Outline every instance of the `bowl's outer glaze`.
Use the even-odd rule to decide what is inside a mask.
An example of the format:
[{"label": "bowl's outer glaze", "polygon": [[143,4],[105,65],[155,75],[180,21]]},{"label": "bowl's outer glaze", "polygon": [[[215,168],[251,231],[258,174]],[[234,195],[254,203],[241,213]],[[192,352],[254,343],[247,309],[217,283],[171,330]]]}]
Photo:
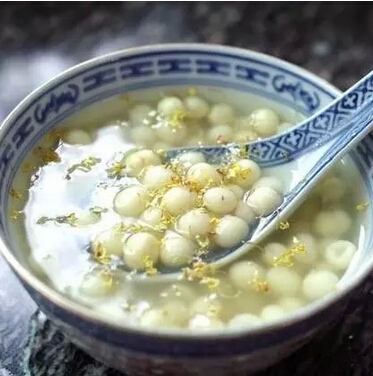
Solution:
[{"label": "bowl's outer glaze", "polygon": [[[233,375],[265,368],[284,357],[308,341],[316,331],[330,322],[343,310],[348,298],[348,291],[362,280],[371,268],[371,247],[367,247],[361,256],[352,279],[348,281],[346,289],[304,311],[269,327],[238,334],[180,336],[141,332],[135,328],[127,328],[106,324],[87,309],[69,301],[35,278],[17,258],[17,250],[12,250],[8,226],[8,197],[13,178],[25,155],[41,137],[55,125],[84,107],[112,96],[135,90],[153,87],[186,85],[190,86],[205,85],[247,92],[275,101],[307,115],[319,110],[338,95],[338,90],[309,73],[289,64],[268,56],[240,49],[216,46],[180,45],[159,45],[123,51],[87,62],[65,72],[32,93],[6,119],[0,130],[0,216],[1,250],[27,290],[44,312],[79,346],[95,357],[116,368],[140,375]],[[369,198],[372,194],[373,137],[367,137],[351,155],[362,176]],[[279,144],[296,143],[302,148],[302,133],[295,129],[277,137]]]}]

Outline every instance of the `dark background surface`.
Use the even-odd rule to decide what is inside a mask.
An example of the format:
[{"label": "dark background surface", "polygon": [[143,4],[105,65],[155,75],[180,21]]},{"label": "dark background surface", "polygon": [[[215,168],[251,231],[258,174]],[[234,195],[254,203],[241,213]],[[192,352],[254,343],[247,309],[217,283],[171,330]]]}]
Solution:
[{"label": "dark background surface", "polygon": [[[318,3],[254,2],[246,3],[164,2],[74,3],[14,3],[2,2],[0,8],[0,120],[31,90],[63,70],[84,60],[109,52],[133,46],[165,42],[201,42],[225,44],[247,48],[277,56],[301,66],[321,76],[341,89],[345,89],[373,67],[373,3]],[[19,375],[43,376],[48,375],[69,376],[120,375],[95,362],[74,347],[40,315],[32,315],[36,308],[0,257],[0,376]],[[260,375],[355,376],[373,375],[373,282],[371,278],[356,292],[347,311],[334,328],[284,362]]]}]

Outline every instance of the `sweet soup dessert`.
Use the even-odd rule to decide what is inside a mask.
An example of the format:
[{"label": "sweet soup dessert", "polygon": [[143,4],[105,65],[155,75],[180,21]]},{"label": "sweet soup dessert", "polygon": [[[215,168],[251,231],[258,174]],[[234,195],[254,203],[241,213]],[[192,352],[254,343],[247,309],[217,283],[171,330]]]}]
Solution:
[{"label": "sweet soup dessert", "polygon": [[[229,152],[219,160],[210,160],[200,151],[188,151],[168,160],[164,148],[202,143],[217,144],[251,140],[272,135],[279,131],[280,117],[272,110],[263,108],[255,110],[245,117],[236,118],[232,105],[210,103],[194,94],[184,98],[169,96],[161,99],[155,107],[146,103],[129,106],[128,119],[105,123],[100,127],[70,127],[63,124],[52,130],[28,156],[16,175],[10,194],[10,213],[13,231],[21,246],[28,249],[28,261],[34,272],[64,294],[98,312],[108,320],[121,324],[132,324],[150,328],[201,331],[225,328],[236,329],[255,327],[277,319],[333,292],[356,254],[359,235],[358,219],[367,204],[355,202],[353,192],[342,168],[325,178],[297,211],[286,222],[279,222],[277,230],[240,259],[220,268],[208,264],[209,259],[219,252],[226,252],[243,244],[260,218],[274,212],[282,201],[287,184],[285,174],[282,179],[264,172],[238,145],[232,145]],[[170,272],[179,272],[176,279],[159,277]]]}]

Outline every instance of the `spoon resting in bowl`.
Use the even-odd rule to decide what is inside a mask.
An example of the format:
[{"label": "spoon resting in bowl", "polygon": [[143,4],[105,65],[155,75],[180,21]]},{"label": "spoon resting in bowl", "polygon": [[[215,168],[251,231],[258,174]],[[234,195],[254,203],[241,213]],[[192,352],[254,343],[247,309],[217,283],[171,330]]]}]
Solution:
[{"label": "spoon resting in bowl", "polygon": [[[277,136],[256,142],[243,145],[232,144],[224,146],[178,148],[167,150],[166,160],[172,160],[184,153],[193,151],[203,153],[209,163],[216,164],[231,154],[243,149],[262,169],[272,168],[292,171],[292,181],[282,200],[281,204],[271,213],[260,218],[250,226],[248,238],[237,247],[216,252],[212,251],[203,257],[203,261],[219,268],[246,254],[258,243],[275,230],[280,222],[286,220],[304,200],[309,192],[342,157],[373,129],[373,99],[370,88],[373,84],[373,72],[371,72],[332,103],[314,115],[304,121],[292,132],[284,136]],[[160,267],[158,274],[151,276],[152,280],[177,279],[181,274],[181,269]],[[142,277],[137,272],[135,276]]]}]

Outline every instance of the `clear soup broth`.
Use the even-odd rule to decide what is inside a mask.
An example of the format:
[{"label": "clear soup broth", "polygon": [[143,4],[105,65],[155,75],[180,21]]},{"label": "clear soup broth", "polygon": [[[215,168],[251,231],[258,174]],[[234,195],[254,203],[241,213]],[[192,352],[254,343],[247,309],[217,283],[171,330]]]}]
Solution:
[{"label": "clear soup broth", "polygon": [[[342,162],[316,188],[297,211],[286,221],[278,223],[277,230],[243,257],[219,269],[210,266],[207,261],[214,252],[226,251],[243,243],[258,219],[275,211],[291,183],[292,171],[273,169],[261,170],[249,156],[238,149],[219,162],[206,160],[205,156],[197,151],[185,153],[173,160],[165,160],[164,151],[171,147],[241,143],[273,136],[290,128],[304,117],[300,114],[256,97],[210,88],[176,88],[162,92],[154,89],[122,95],[85,109],[52,130],[29,154],[14,179],[10,200],[10,216],[16,245],[24,249],[31,267],[36,274],[60,292],[102,314],[106,319],[123,325],[132,324],[149,328],[200,331],[219,329],[242,329],[264,325],[334,292],[349,266],[359,255],[359,244],[364,241],[364,193],[353,186],[351,176],[359,177],[355,167],[347,160]],[[169,269],[180,271],[180,278],[173,280],[160,280],[157,275]]]}]

